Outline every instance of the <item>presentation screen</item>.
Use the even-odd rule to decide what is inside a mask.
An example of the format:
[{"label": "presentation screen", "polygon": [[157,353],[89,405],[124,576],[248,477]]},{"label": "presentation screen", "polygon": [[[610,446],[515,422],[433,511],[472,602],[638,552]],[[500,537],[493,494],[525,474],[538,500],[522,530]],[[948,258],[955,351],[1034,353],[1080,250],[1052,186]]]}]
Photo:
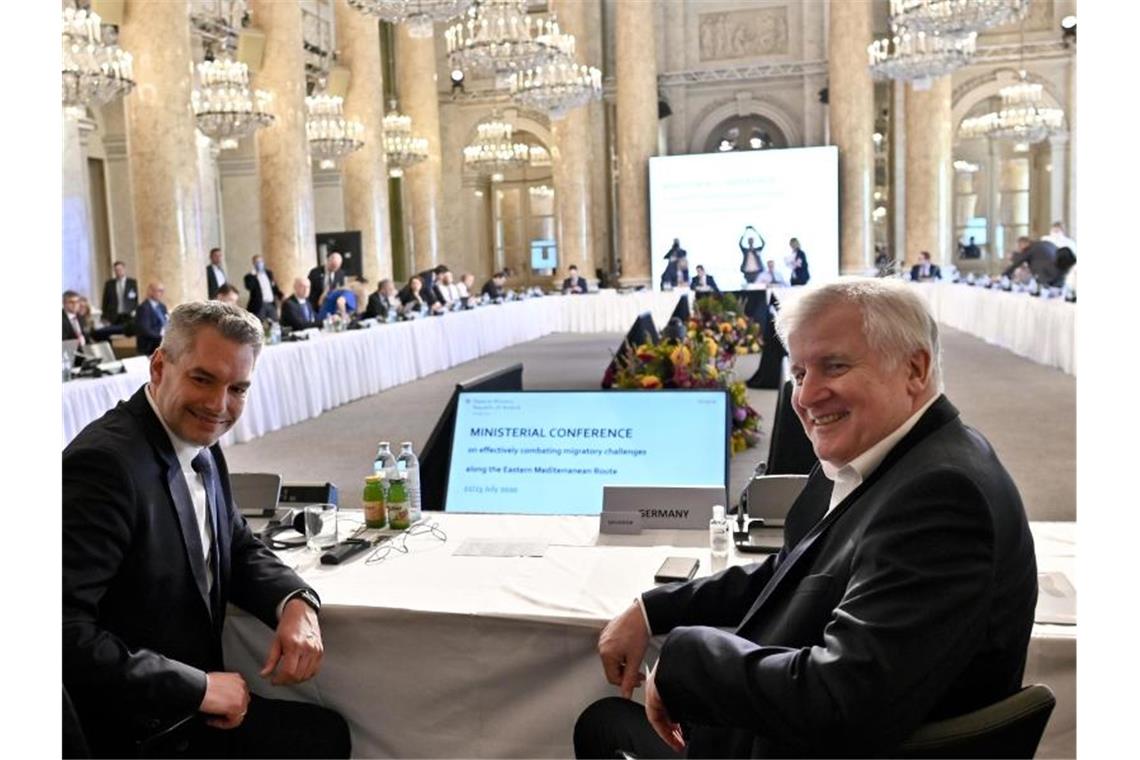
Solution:
[{"label": "presentation screen", "polygon": [[839,275],[838,197],[838,149],[833,146],[652,157],[649,162],[651,249],[653,287],[659,289],[667,264],[665,257],[676,237],[687,254],[690,277],[700,263],[722,291],[743,289],[741,237],[753,236],[753,247],[763,246],[760,256],[766,269],[771,259],[786,283],[790,278],[790,238],[797,238],[807,257],[811,283],[830,281]]},{"label": "presentation screen", "polygon": [[600,514],[604,485],[644,485],[727,486],[729,418],[728,393],[722,390],[466,392],[460,393],[446,495],[446,510],[460,512],[544,514]]}]

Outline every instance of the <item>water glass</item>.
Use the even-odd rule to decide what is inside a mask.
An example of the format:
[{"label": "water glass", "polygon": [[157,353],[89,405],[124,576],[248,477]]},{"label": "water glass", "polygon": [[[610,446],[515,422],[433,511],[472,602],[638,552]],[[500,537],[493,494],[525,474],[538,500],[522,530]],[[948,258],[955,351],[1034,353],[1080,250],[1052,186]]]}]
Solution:
[{"label": "water glass", "polygon": [[304,515],[305,535],[308,548],[313,551],[322,552],[334,546],[338,541],[337,516],[337,506],[333,504],[311,504],[304,507]]}]

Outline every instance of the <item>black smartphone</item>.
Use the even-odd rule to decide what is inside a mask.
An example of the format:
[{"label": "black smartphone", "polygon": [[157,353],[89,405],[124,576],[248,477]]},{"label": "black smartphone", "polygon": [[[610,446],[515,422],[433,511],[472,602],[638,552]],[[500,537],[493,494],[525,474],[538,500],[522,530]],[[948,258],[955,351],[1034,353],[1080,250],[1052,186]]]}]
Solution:
[{"label": "black smartphone", "polygon": [[699,565],[699,560],[695,558],[683,557],[667,557],[654,576],[655,582],[661,583],[690,580],[694,577]]}]

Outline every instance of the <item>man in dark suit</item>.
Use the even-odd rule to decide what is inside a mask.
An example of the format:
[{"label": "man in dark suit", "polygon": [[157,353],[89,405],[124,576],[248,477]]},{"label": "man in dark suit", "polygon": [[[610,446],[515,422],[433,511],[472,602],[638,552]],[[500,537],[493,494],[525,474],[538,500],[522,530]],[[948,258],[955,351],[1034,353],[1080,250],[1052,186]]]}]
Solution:
[{"label": "man in dark suit", "polygon": [[588,285],[585,279],[579,276],[577,265],[571,265],[568,270],[568,277],[563,280],[562,287],[562,294],[580,294],[588,292]]},{"label": "man in dark suit", "polygon": [[504,273],[500,271],[494,273],[490,279],[486,282],[482,288],[482,294],[489,296],[492,301],[496,301],[502,299],[504,295],[503,287],[506,279]]},{"label": "man in dark suit", "polygon": [[161,299],[165,291],[162,283],[153,282],[148,285],[147,298],[137,309],[135,317],[135,325],[137,349],[139,354],[149,356],[157,349],[162,339],[168,317],[168,309]]},{"label": "man in dark suit", "polygon": [[266,269],[262,256],[256,255],[251,258],[252,270],[244,275],[243,282],[249,294],[247,309],[256,316],[262,319],[277,319],[276,301],[280,300],[285,296],[275,282],[272,270]]},{"label": "man in dark suit", "polygon": [[345,275],[342,269],[342,255],[337,252],[332,252],[327,257],[325,266],[318,266],[313,268],[308,275],[310,286],[309,301],[315,313],[320,307],[323,294],[344,286],[345,282]]},{"label": "man in dark suit", "polygon": [[126,268],[124,262],[116,260],[113,264],[113,278],[106,281],[104,286],[102,298],[102,320],[108,324],[123,324],[129,321],[139,302],[139,293],[137,281],[126,276]]},{"label": "man in dark suit", "polygon": [[789,244],[791,251],[789,257],[791,269],[790,283],[792,286],[801,285],[806,285],[810,279],[810,273],[806,253],[803,251],[797,238],[791,238]]},{"label": "man in dark suit", "polygon": [[1027,237],[1023,236],[1017,240],[1017,251],[1014,256],[1012,262],[1002,274],[1007,277],[1014,276],[1024,264],[1024,280],[1030,275],[1041,285],[1051,285],[1062,280],[1057,269],[1056,260],[1057,247],[1051,242],[1045,239],[1034,241]]},{"label": "man in dark suit", "polygon": [[378,285],[377,290],[369,296],[363,318],[374,318],[382,321],[386,321],[398,314],[402,305],[397,293],[395,286],[391,279],[382,279]]},{"label": "man in dark suit", "polygon": [[703,265],[696,265],[696,274],[691,283],[691,287],[695,292],[700,293],[710,292],[719,294],[720,292],[714,277],[706,274]]},{"label": "man in dark suit", "polygon": [[912,267],[910,280],[915,281],[920,281],[941,279],[940,268],[932,262],[930,253],[923,250],[920,254],[920,260]]},{"label": "man in dark suit", "polygon": [[68,290],[63,293],[62,334],[62,340],[77,340],[79,346],[83,346],[89,341],[91,336],[84,331],[83,325],[79,318],[78,313],[80,301],[80,295],[76,291]]},{"label": "man in dark suit", "polygon": [[293,330],[302,330],[320,326],[316,319],[317,310],[313,308],[309,298],[310,280],[298,276],[294,281],[294,295],[282,301],[281,312],[281,324]]},{"label": "man in dark suit", "polygon": [[209,255],[209,263],[206,268],[207,280],[208,299],[215,299],[218,289],[228,281],[223,266],[223,258],[221,249],[215,247],[210,250]]},{"label": "man in dark suit", "polygon": [[170,751],[192,757],[280,756],[349,757],[348,729],[341,716],[318,706],[253,697],[241,673],[225,671],[222,637],[226,604],[235,603],[276,631],[262,673],[276,685],[303,682],[317,673],[323,655],[316,594],[254,536],[233,501],[225,459],[216,441],[240,418],[262,340],[260,324],[246,311],[215,301],[186,303],[175,309],[162,344],[151,358],[149,383],[82,431],[63,452],[63,677],[95,756],[166,756]]},{"label": "man in dark suit", "polygon": [[[1038,590],[1033,542],[1017,489],[985,438],[962,423],[954,406],[941,394],[938,331],[920,296],[894,280],[839,280],[781,309],[776,328],[788,350],[795,387],[791,402],[820,461],[786,517],[783,549],[760,564],[732,567],[709,577],[649,590],[602,631],[598,646],[607,679],[627,697],[644,678],[645,707],[618,697],[598,701],[583,713],[574,732],[578,757],[612,757],[619,747],[642,757],[668,757],[685,750],[690,757],[888,756],[923,722],[968,713],[1020,690]],[[650,633],[666,635],[655,669],[645,678],[639,672]]]}]

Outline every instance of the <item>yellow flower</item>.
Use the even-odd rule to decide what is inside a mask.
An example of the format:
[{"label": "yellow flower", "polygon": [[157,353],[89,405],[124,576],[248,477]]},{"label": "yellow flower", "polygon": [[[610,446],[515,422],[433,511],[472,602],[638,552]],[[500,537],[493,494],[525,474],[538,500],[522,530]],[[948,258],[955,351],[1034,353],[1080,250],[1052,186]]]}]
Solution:
[{"label": "yellow flower", "polygon": [[718,351],[718,345],[714,339],[710,338],[705,338],[705,345],[707,350],[710,355],[715,355]]},{"label": "yellow flower", "polygon": [[736,319],[736,326],[742,330],[747,328],[747,321],[742,317]]},{"label": "yellow flower", "polygon": [[691,339],[695,338],[698,332],[694,329],[690,329],[688,332],[688,337]]},{"label": "yellow flower", "polygon": [[710,378],[711,379],[716,380],[719,376],[719,374],[715,365],[715,364],[710,362],[710,363],[706,365],[706,371]]},{"label": "yellow flower", "polygon": [[751,352],[755,353],[760,351],[760,347],[757,342],[753,342],[750,347]]},{"label": "yellow flower", "polygon": [[640,378],[640,384],[643,389],[654,389],[662,387],[662,383],[659,377],[649,375],[645,375]]},{"label": "yellow flower", "polygon": [[734,352],[738,355],[744,355],[749,353],[749,349],[744,346],[737,346]]},{"label": "yellow flower", "polygon": [[670,359],[675,367],[680,366],[687,367],[691,360],[691,353],[686,345],[679,345],[670,353]]}]

